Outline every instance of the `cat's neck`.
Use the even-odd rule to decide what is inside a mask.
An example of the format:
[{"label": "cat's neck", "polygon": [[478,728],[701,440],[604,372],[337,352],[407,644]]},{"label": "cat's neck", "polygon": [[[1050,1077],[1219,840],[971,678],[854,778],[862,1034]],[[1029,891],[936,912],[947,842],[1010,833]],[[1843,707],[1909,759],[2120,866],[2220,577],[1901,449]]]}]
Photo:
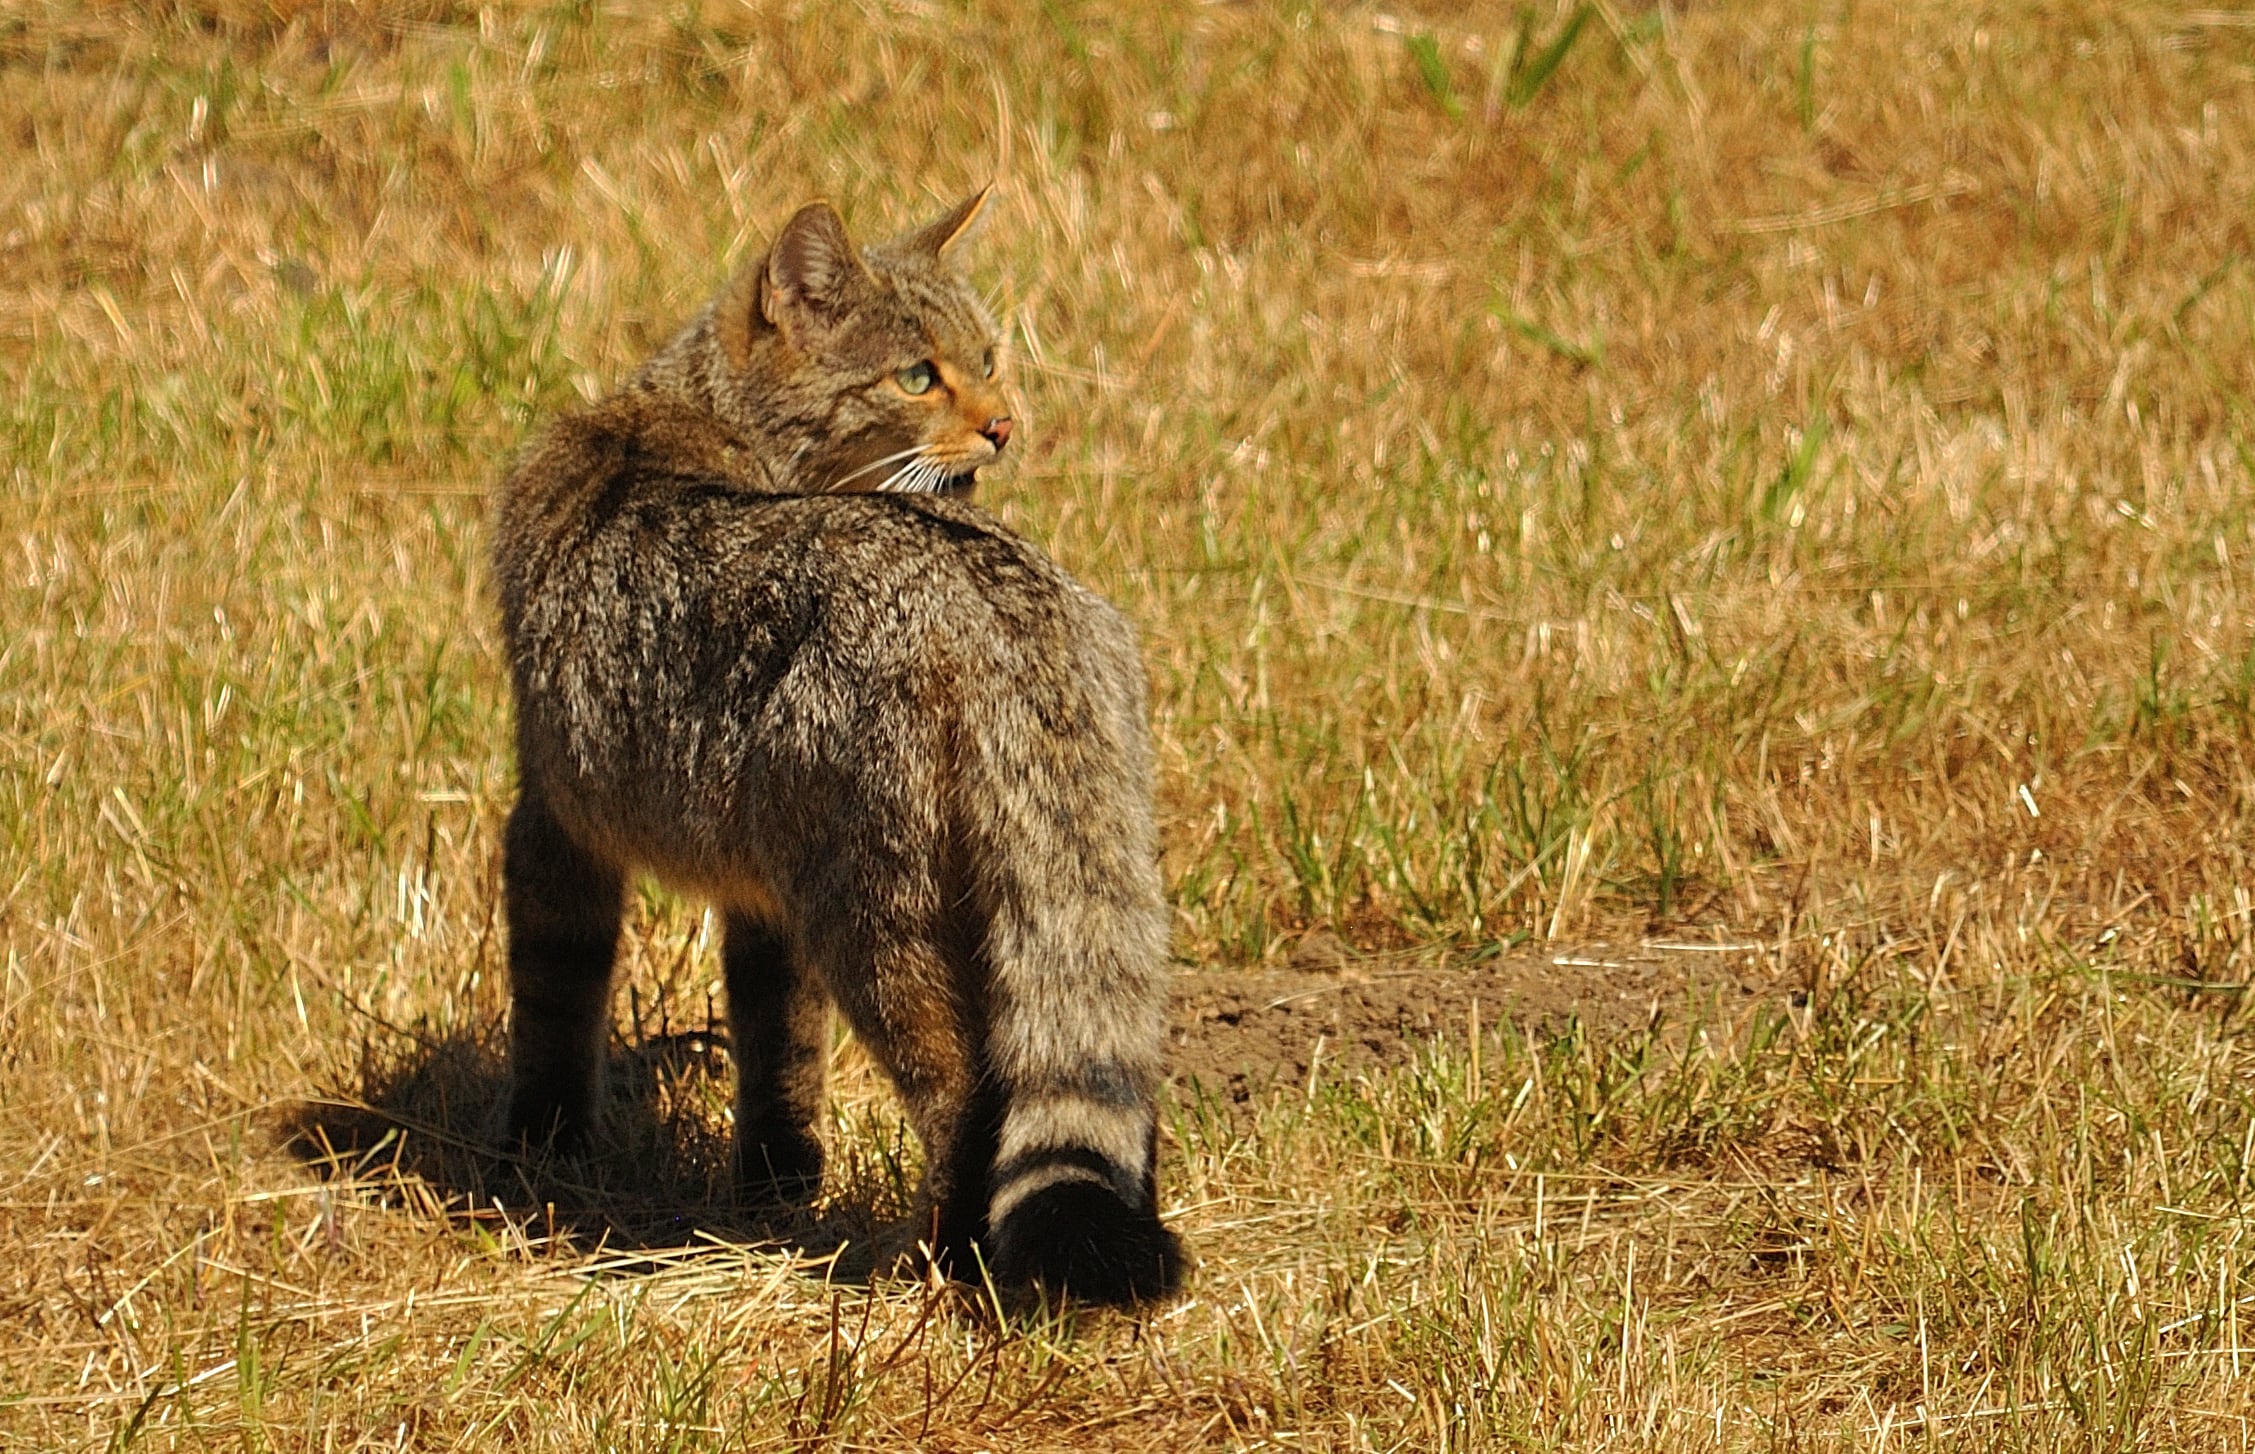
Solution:
[{"label": "cat's neck", "polygon": [[[757,407],[759,400],[745,398],[747,378],[756,380],[771,371],[755,366],[740,373],[730,368],[717,334],[710,308],[686,325],[628,379],[626,388],[652,394],[708,415],[715,425],[733,437],[746,452],[771,464],[789,455],[779,431],[760,424],[770,413]],[[722,405],[723,389],[732,395],[733,408]]]}]

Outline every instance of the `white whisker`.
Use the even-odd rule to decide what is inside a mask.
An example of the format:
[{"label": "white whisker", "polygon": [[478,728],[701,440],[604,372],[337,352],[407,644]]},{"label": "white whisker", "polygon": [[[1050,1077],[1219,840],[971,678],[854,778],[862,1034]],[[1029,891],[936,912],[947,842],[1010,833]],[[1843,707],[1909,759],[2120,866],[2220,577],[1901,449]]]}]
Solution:
[{"label": "white whisker", "polygon": [[928,490],[927,476],[941,467],[920,448],[916,456],[886,479],[884,483],[876,487],[880,492],[919,493]]},{"label": "white whisker", "polygon": [[[925,447],[918,445],[874,460],[841,477],[832,480],[824,486],[825,490],[835,491],[854,480],[885,466],[920,455]],[[887,488],[886,484],[875,487],[881,490]],[[892,478],[898,478],[897,470]]]}]

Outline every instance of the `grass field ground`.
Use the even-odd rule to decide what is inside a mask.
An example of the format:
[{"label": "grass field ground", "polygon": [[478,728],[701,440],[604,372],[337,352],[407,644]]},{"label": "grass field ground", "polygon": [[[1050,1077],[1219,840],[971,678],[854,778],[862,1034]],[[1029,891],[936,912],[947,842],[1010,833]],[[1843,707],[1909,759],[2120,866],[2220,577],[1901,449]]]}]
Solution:
[{"label": "grass field ground", "polygon": [[[0,1445],[11,1449],[2245,1449],[2255,1417],[2255,872],[2255,431],[2255,12],[2093,1],[1755,0],[1739,6],[1105,5],[1086,0],[670,5],[26,4],[0,12]],[[1144,626],[1181,980],[1194,1000],[1231,976],[1312,973],[1486,1007],[1384,1057],[1315,1059],[1233,1094],[1184,1083],[1168,1116],[1165,1201],[1202,1261],[1191,1299],[1161,1314],[991,1326],[900,1282],[849,1277],[913,1185],[913,1146],[849,1045],[840,1050],[839,1173],[794,1262],[714,1196],[726,1059],[703,1035],[715,978],[694,906],[642,896],[620,1004],[623,1150],[582,1185],[523,1175],[479,1150],[500,1024],[493,849],[511,772],[482,548],[482,494],[531,420],[615,379],[801,199],[828,195],[866,232],[904,224],[993,176],[1003,183],[977,270],[1006,316],[1028,447],[987,498]],[[1650,1015],[1572,1012],[1624,965],[1670,955],[1679,989]]]}]

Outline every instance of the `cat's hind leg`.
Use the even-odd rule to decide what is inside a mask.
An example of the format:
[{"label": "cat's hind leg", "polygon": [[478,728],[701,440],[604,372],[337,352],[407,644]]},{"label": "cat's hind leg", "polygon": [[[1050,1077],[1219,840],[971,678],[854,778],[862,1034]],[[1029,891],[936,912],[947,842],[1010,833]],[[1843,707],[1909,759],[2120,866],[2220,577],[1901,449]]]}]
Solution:
[{"label": "cat's hind leg", "polygon": [[723,951],[732,1052],[736,1069],[735,1172],[739,1196],[752,1203],[803,1202],[819,1190],[825,1158],[820,1126],[825,1113],[831,1004],[819,978],[800,965],[786,938],[755,919],[734,911],[727,916]]},{"label": "cat's hind leg", "polygon": [[505,1129],[512,1142],[529,1147],[549,1146],[567,1153],[581,1148],[594,1124],[609,1030],[608,997],[623,904],[623,874],[574,843],[534,791],[523,791],[506,827],[503,861],[504,901],[509,933],[511,1087]]},{"label": "cat's hind leg", "polygon": [[997,1109],[983,1093],[962,956],[941,940],[913,913],[890,916],[874,903],[863,904],[864,913],[830,918],[815,925],[808,943],[857,1039],[894,1084],[925,1154],[925,1177],[915,1236],[934,1263],[949,1276],[976,1281],[980,1275],[974,1249],[984,1229],[988,1174],[992,1165]]}]

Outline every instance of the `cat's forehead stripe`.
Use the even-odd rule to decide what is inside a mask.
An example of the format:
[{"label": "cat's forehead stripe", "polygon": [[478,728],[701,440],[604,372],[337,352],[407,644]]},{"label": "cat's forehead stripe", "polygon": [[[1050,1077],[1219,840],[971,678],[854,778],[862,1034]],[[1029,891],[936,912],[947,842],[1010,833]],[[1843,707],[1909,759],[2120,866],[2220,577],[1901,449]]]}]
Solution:
[{"label": "cat's forehead stripe", "polygon": [[936,346],[975,344],[981,347],[994,331],[975,295],[961,280],[928,278],[910,273],[896,273],[888,279],[896,294],[918,316],[919,325]]}]

